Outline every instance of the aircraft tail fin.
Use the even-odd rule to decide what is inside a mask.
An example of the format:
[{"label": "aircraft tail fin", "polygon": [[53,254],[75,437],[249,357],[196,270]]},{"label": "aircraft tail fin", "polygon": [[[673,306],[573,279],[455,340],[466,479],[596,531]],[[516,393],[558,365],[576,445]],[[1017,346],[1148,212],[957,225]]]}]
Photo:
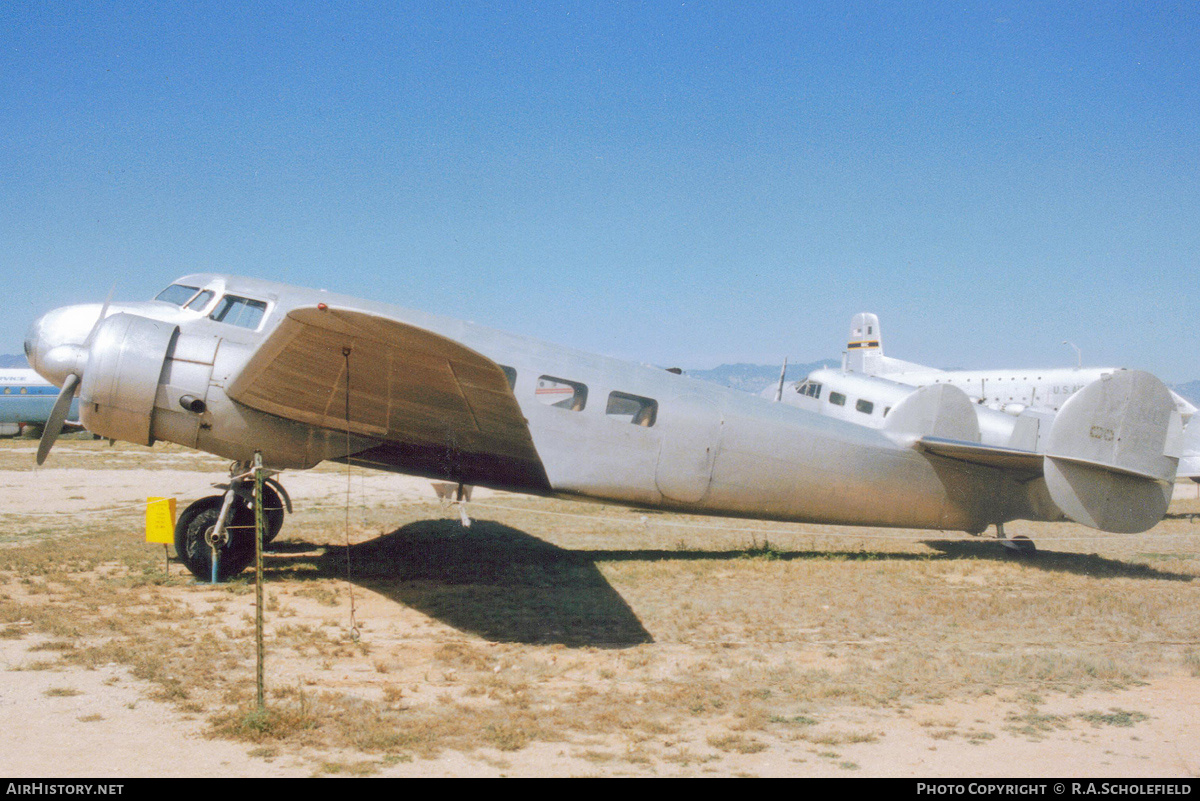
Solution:
[{"label": "aircraft tail fin", "polygon": [[1070,519],[1101,530],[1122,533],[1137,533],[1147,530],[1163,518],[1170,501],[1181,448],[1182,424],[1166,385],[1150,374],[1140,371],[1119,371],[1089,384],[1066,400],[1052,423],[1045,445],[1044,475],[1051,498]]},{"label": "aircraft tail fin", "polygon": [[882,371],[883,353],[881,336],[878,316],[872,313],[858,313],[853,316],[847,346],[846,369],[868,375],[874,375]]},{"label": "aircraft tail fin", "polygon": [[932,384],[915,390],[892,408],[885,419],[883,431],[894,440],[915,442],[922,438],[931,437],[977,444],[980,440],[980,427],[974,405],[962,390],[949,384]]},{"label": "aircraft tail fin", "polygon": [[1046,415],[1030,419],[1027,432],[1018,424],[1009,445],[1002,447],[981,444],[976,407],[961,390],[946,384],[934,384],[918,389],[890,410],[882,430],[896,442],[907,442],[924,453],[1043,478],[1051,500],[1067,518],[1103,531],[1118,533],[1140,533],[1156,525],[1167,511],[1181,456],[1194,450],[1200,427],[1192,437],[1185,436],[1180,416],[1165,384],[1147,372],[1122,370],[1092,382],[1068,399],[1051,421]]}]

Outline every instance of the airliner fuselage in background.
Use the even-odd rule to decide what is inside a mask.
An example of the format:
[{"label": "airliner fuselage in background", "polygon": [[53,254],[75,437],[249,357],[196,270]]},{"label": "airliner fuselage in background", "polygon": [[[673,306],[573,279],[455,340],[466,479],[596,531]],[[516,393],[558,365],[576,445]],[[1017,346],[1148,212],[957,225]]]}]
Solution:
[{"label": "airliner fuselage in background", "polygon": [[[49,382],[32,369],[0,369],[0,435],[10,436],[18,434],[25,425],[42,426],[47,421],[59,391],[58,387]],[[78,420],[78,404],[75,400],[69,409],[68,416],[71,420]]]},{"label": "airliner fuselage in background", "polygon": [[[1056,417],[1043,453],[981,445],[974,406],[961,391],[947,385],[914,392],[894,408],[884,429],[863,427],[669,372],[377,302],[247,278],[201,273],[182,277],[150,302],[73,306],[47,312],[30,327],[25,353],[36,370],[61,387],[64,400],[79,386],[82,423],[97,435],[146,445],[162,439],[230,458],[244,471],[257,452],[272,469],[304,469],[332,459],[468,485],[695,513],[811,522],[977,532],[1012,519],[1073,520],[1107,531],[1142,531],[1162,519],[1176,467],[1179,420],[1166,388],[1151,375],[1131,370],[1078,392]],[[181,515],[176,548],[195,573],[207,569],[205,547],[237,564],[245,546],[228,520],[240,513],[236,487]],[[38,456],[44,459],[58,432],[48,424]],[[1123,414],[1133,404],[1146,414]]]},{"label": "airliner fuselage in background", "polygon": [[[1060,367],[972,370],[943,370],[885,356],[878,315],[870,313],[860,313],[853,316],[845,356],[846,371],[884,378],[902,384],[920,387],[935,384],[948,384],[960,388],[975,401],[991,408],[1015,414],[1027,409],[1058,410],[1069,397],[1090,383],[1124,368],[1114,367]],[[1186,421],[1198,409],[1188,401],[1172,391],[1177,410]]]}]

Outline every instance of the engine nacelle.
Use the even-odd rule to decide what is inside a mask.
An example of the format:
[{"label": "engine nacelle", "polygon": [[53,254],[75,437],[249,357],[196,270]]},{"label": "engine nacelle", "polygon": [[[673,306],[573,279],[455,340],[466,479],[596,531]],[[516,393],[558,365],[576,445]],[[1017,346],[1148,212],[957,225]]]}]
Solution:
[{"label": "engine nacelle", "polygon": [[80,390],[80,421],[89,430],[104,437],[148,445],[154,441],[151,432],[155,401],[166,358],[179,329],[174,324],[126,313],[118,313],[107,318],[99,325],[89,348]]}]

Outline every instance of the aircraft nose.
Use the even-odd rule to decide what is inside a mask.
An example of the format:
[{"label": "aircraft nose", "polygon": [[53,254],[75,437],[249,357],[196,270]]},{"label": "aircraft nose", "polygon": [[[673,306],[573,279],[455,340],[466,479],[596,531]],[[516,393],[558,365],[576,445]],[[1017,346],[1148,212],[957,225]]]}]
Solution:
[{"label": "aircraft nose", "polygon": [[83,368],[79,361],[83,355],[83,346],[101,308],[98,304],[84,304],[55,309],[42,315],[31,324],[26,336],[24,346],[26,356],[34,370],[51,382],[60,386],[69,374],[78,372]]}]

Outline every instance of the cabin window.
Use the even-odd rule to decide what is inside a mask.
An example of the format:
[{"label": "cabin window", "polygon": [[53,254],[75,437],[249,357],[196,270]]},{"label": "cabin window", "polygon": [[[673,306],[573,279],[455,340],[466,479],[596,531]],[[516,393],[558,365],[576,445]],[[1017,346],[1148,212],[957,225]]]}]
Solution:
[{"label": "cabin window", "polygon": [[874,406],[872,402],[860,398],[856,403],[856,410],[859,412],[870,415],[873,411]]},{"label": "cabin window", "polygon": [[539,378],[535,392],[537,399],[543,404],[573,411],[582,411],[586,405],[587,393],[587,387],[583,384],[556,377],[543,375]]},{"label": "cabin window", "polygon": [[612,392],[609,396],[606,410],[606,414],[612,417],[644,427],[653,426],[656,420],[658,404],[656,400],[619,392]]},{"label": "cabin window", "polygon": [[829,402],[834,405],[840,406],[844,406],[847,398],[844,394],[837,392],[831,392],[829,396]]},{"label": "cabin window", "polygon": [[498,365],[506,377],[510,390],[515,388],[515,386],[517,375],[516,371],[513,367],[505,365]]},{"label": "cabin window", "polygon": [[156,296],[155,300],[163,301],[176,306],[181,306],[194,296],[199,288],[182,285],[176,285],[172,284]]},{"label": "cabin window", "polygon": [[11,387],[5,387],[4,390],[4,394],[9,395],[7,394],[11,394],[12,390]]},{"label": "cabin window", "polygon": [[195,311],[200,311],[204,309],[214,296],[214,292],[210,290],[205,290],[196,295],[191,301],[186,304],[185,308]]},{"label": "cabin window", "polygon": [[212,320],[250,329],[256,329],[264,316],[267,306],[265,302],[250,299],[226,294],[219,302],[214,310],[209,316]]}]

